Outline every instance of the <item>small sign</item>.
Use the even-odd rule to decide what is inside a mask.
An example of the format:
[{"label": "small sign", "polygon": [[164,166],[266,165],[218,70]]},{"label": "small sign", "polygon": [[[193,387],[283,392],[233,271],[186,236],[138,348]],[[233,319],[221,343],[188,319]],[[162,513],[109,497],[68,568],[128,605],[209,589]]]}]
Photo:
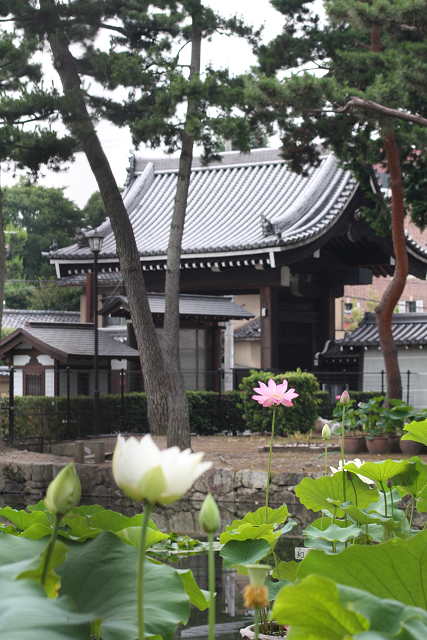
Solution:
[{"label": "small sign", "polygon": [[304,547],[296,547],[295,550],[295,560],[303,560],[311,549]]}]

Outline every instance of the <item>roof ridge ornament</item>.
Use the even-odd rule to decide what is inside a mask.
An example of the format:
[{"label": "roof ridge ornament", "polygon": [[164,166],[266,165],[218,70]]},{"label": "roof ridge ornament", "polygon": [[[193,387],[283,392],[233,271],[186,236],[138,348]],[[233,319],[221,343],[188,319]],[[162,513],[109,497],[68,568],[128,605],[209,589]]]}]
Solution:
[{"label": "roof ridge ornament", "polygon": [[268,236],[275,235],[275,228],[273,223],[269,220],[266,218],[265,214],[261,214],[261,221],[262,233],[264,237]]},{"label": "roof ridge ornament", "polygon": [[75,237],[78,248],[81,248],[88,247],[88,241],[86,236],[82,229],[80,227],[76,227],[75,230]]}]

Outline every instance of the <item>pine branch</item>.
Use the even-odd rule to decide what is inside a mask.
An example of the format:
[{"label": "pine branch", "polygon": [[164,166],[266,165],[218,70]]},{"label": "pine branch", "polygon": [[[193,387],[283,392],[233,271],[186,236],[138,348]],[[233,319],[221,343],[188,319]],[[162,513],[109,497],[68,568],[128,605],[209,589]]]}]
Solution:
[{"label": "pine branch", "polygon": [[385,116],[399,119],[411,122],[423,126],[427,126],[427,119],[417,114],[413,114],[386,107],[373,101],[357,97],[352,97],[350,101],[343,107],[337,109],[334,113],[343,113],[349,111],[353,107],[371,110],[381,114]]}]

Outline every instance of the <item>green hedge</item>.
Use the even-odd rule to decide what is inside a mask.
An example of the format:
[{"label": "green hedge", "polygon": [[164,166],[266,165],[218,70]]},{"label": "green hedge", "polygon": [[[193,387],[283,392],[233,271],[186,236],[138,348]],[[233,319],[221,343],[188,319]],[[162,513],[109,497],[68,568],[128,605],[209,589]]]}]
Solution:
[{"label": "green hedge", "polygon": [[[16,396],[14,400],[15,413],[14,424],[14,433],[16,438],[20,437],[43,436],[46,441],[57,441],[67,438],[67,397],[22,397]],[[242,411],[239,407],[241,396],[239,391],[221,393],[221,412],[219,413],[218,393],[210,391],[188,392],[191,431],[199,435],[212,435],[217,432],[227,430],[235,432],[246,429],[242,415]],[[130,393],[124,395],[124,420],[121,415],[121,395],[104,395],[100,397],[100,427],[102,433],[115,433],[120,431],[130,433],[141,433],[148,432],[146,393]],[[78,439],[91,434],[93,426],[93,401],[91,397],[80,396],[70,398],[70,430],[72,438]],[[1,425],[3,436],[7,437],[9,416],[3,404],[1,415]],[[4,398],[5,405],[9,400]]]},{"label": "green hedge", "polygon": [[288,380],[288,388],[295,388],[299,396],[293,400],[294,407],[277,406],[276,412],[275,433],[282,435],[297,432],[306,433],[314,428],[314,423],[318,415],[318,401],[319,385],[314,375],[309,373],[304,373],[299,370],[278,375],[267,372],[259,372],[252,370],[250,376],[243,379],[241,384],[243,417],[249,429],[260,432],[271,431],[273,408],[264,408],[251,397],[255,395],[253,388],[258,386],[258,380],[267,384],[270,377],[278,384],[284,380]]}]

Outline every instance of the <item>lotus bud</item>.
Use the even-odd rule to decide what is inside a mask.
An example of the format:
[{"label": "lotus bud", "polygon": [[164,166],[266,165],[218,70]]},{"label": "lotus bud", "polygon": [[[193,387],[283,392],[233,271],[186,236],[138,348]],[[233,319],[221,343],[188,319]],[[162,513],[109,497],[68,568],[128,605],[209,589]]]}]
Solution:
[{"label": "lotus bud", "polygon": [[340,404],[345,406],[349,404],[350,402],[350,397],[347,390],[344,390],[340,397]]},{"label": "lotus bud", "polygon": [[387,480],[387,486],[390,490],[392,488],[393,484],[392,480],[393,479],[389,478]]},{"label": "lotus bud", "polygon": [[353,481],[352,475],[353,474],[349,471],[346,472],[347,480],[351,482]]},{"label": "lotus bud", "polygon": [[199,514],[199,522],[204,532],[209,533],[215,533],[219,529],[221,522],[219,511],[216,503],[210,492],[206,497],[203,503],[201,510]]},{"label": "lotus bud", "polygon": [[322,433],[322,439],[326,441],[328,441],[331,437],[331,432],[330,428],[328,424],[326,424],[323,426]]},{"label": "lotus bud", "polygon": [[48,487],[45,500],[45,505],[48,510],[59,516],[64,516],[75,507],[78,505],[81,495],[81,485],[75,469],[74,463],[71,462],[61,470]]}]

